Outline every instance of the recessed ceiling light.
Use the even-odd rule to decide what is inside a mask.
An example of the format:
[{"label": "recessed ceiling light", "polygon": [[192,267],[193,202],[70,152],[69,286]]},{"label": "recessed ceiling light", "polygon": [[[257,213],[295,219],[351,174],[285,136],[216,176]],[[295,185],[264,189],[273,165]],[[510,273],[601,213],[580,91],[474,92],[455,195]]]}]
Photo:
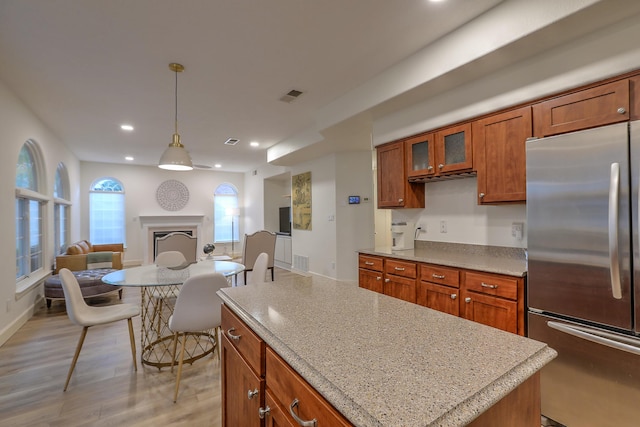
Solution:
[{"label": "recessed ceiling light", "polygon": [[135,158],[131,156],[127,156],[126,155],[125,160],[129,161],[133,161],[134,159]]},{"label": "recessed ceiling light", "polygon": [[214,167],[216,168],[220,168],[223,166],[220,164],[215,164]]},{"label": "recessed ceiling light", "polygon": [[122,130],[127,131],[133,131],[134,129],[135,128],[131,125],[127,124],[123,124],[120,126]]},{"label": "recessed ceiling light", "polygon": [[258,147],[260,145],[259,142],[255,141],[251,141],[253,142],[250,142],[250,146],[254,147]]}]

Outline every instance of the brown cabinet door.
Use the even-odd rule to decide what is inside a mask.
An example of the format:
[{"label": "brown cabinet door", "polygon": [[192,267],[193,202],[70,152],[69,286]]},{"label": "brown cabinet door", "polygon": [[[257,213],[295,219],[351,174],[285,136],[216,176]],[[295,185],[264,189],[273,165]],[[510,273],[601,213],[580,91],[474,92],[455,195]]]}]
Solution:
[{"label": "brown cabinet door", "polygon": [[436,143],[435,147],[436,151],[436,166],[437,174],[443,174],[473,169],[472,146],[471,134],[472,130],[471,123],[465,123],[460,125],[454,126],[437,132],[435,138]]},{"label": "brown cabinet door", "polygon": [[289,418],[292,418],[287,414],[285,409],[279,404],[271,394],[270,390],[266,390],[266,406],[269,410],[265,417],[265,427],[299,427],[299,425]]},{"label": "brown cabinet door", "polygon": [[404,300],[409,302],[416,303],[416,279],[411,279],[387,274],[384,283],[384,294],[390,296]]},{"label": "brown cabinet door", "polygon": [[534,135],[538,137],[542,137],[595,127],[629,120],[630,97],[629,92],[629,79],[624,79],[555,98],[533,105],[533,113]]},{"label": "brown cabinet door", "polygon": [[462,296],[463,300],[462,305],[462,313],[464,318],[509,332],[518,333],[517,304],[515,301],[511,301],[495,297],[472,292],[463,291]]},{"label": "brown cabinet door", "polygon": [[[222,384],[221,393],[222,415],[222,425],[226,427],[247,426],[261,426],[261,421],[258,415],[258,410],[264,403],[265,382],[257,376],[226,336],[222,335],[221,368]],[[251,390],[252,398],[248,397]]]},{"label": "brown cabinet door", "polygon": [[407,164],[407,177],[416,177],[429,176],[435,174],[436,170],[435,163],[435,147],[434,134],[430,133],[415,136],[406,140],[405,145]]},{"label": "brown cabinet door", "polygon": [[439,285],[423,281],[418,283],[417,300],[417,304],[436,310],[456,316],[459,316],[459,289],[452,287]]},{"label": "brown cabinet door", "polygon": [[526,201],[526,139],[532,136],[532,118],[531,107],[525,107],[520,109],[499,114],[482,119],[473,123],[473,136],[474,158],[477,170],[478,204],[491,204],[521,202]]},{"label": "brown cabinet door", "polygon": [[404,171],[404,146],[402,141],[377,148],[378,202],[378,207],[401,207],[405,205],[404,194],[404,182],[406,179]]},{"label": "brown cabinet door", "polygon": [[359,287],[381,293],[383,293],[383,273],[359,268]]},{"label": "brown cabinet door", "polygon": [[425,204],[424,191],[424,184],[409,183],[405,171],[405,160],[404,140],[400,140],[392,143],[377,147],[377,178],[378,208],[424,208]]}]

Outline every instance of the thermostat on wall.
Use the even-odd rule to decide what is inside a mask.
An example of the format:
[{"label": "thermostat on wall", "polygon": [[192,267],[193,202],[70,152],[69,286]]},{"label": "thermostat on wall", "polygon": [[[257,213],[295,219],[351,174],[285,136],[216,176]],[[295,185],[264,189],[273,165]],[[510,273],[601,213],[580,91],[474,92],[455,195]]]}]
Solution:
[{"label": "thermostat on wall", "polygon": [[359,204],[360,202],[360,196],[349,196],[349,204]]}]

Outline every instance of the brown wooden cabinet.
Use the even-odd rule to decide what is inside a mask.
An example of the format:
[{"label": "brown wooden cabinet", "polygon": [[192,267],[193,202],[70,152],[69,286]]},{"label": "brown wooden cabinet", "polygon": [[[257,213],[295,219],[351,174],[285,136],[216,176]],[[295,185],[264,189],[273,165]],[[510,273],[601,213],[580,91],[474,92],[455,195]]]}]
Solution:
[{"label": "brown wooden cabinet", "polygon": [[526,139],[532,136],[532,116],[531,107],[527,106],[522,108],[494,115],[474,122],[473,127],[473,140],[474,156],[477,172],[478,204],[492,204],[522,202],[526,202]]},{"label": "brown wooden cabinet", "polygon": [[223,304],[222,311],[222,330],[223,330],[221,355],[222,395],[222,425],[226,427],[246,426],[291,427],[300,425],[290,413],[294,412],[302,421],[316,419],[321,426],[352,426],[345,418],[269,347],[241,320]]},{"label": "brown wooden cabinet", "polygon": [[221,326],[223,331],[221,353],[221,366],[222,384],[221,393],[222,415],[222,425],[226,427],[239,426],[263,426],[262,420],[258,417],[258,409],[264,405],[265,398],[264,357],[265,343],[223,304]]},{"label": "brown wooden cabinet", "polygon": [[290,426],[308,425],[304,423],[316,421],[314,425],[343,427],[352,426],[347,420],[282,359],[271,349],[267,347],[266,356],[266,385],[271,404],[264,408],[266,412],[265,417],[267,426],[281,425]]},{"label": "brown wooden cabinet", "polygon": [[457,316],[459,316],[459,288],[460,284],[459,280],[460,276],[459,270],[443,267],[424,264],[420,264],[420,281],[418,282],[417,297],[417,304],[436,310]]},{"label": "brown wooden cabinet", "polygon": [[389,258],[384,261],[385,276],[384,277],[384,294],[390,296],[404,300],[409,302],[416,303],[417,293],[417,264],[413,262],[402,261],[395,259]]},{"label": "brown wooden cabinet", "polygon": [[407,179],[405,153],[405,140],[401,140],[386,144],[376,147],[377,155],[377,182],[378,208],[425,208],[424,185],[417,183],[410,183]]},{"label": "brown wooden cabinet", "polygon": [[[402,260],[388,257],[359,254],[360,274],[360,287],[365,288],[446,313],[464,318],[524,336],[525,332],[525,278],[518,277]],[[382,291],[379,286],[380,268],[384,268],[383,283]],[[375,286],[371,286],[372,277],[376,277]],[[379,270],[370,270],[362,268],[363,266]]]},{"label": "brown wooden cabinet", "polygon": [[620,80],[571,93],[547,100],[533,105],[533,113],[534,135],[538,137],[542,137],[585,129],[629,120],[630,112],[629,78]]},{"label": "brown wooden cabinet", "polygon": [[366,289],[381,293],[384,293],[383,281],[384,271],[383,266],[384,261],[382,257],[364,255],[360,254],[359,257],[359,286]]},{"label": "brown wooden cabinet", "polygon": [[461,294],[462,302],[461,317],[524,336],[524,280],[520,278],[494,274],[466,271],[465,276],[465,283]]},{"label": "brown wooden cabinet", "polygon": [[435,150],[437,174],[441,175],[444,174],[471,171],[473,167],[472,134],[472,126],[470,122],[457,125],[438,131],[435,135]]},{"label": "brown wooden cabinet", "polygon": [[436,175],[435,142],[435,134],[431,133],[425,133],[408,138],[405,142],[405,146],[407,163],[407,175],[409,179],[420,177],[428,177]]}]

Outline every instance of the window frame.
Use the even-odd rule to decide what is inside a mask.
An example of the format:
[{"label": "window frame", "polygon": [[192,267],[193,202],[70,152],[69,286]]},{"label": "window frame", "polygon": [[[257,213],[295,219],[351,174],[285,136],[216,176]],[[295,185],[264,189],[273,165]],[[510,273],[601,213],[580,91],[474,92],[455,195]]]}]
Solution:
[{"label": "window frame", "polygon": [[[20,294],[32,288],[48,275],[50,271],[45,269],[45,259],[48,236],[47,232],[48,204],[51,199],[42,190],[46,188],[46,176],[42,153],[37,143],[32,140],[28,140],[21,146],[16,165],[15,200],[16,281],[16,293]],[[25,177],[21,174],[21,167],[27,167],[29,178],[24,182],[18,182]],[[24,162],[22,158],[24,149],[28,155],[28,161]],[[32,212],[35,205],[37,212]],[[37,224],[34,228],[34,220]],[[34,236],[36,240],[34,245]]]},{"label": "window frame", "polygon": [[[216,187],[213,198],[214,228],[214,244],[237,243],[239,239],[239,196],[237,188],[232,183],[224,182]],[[230,214],[229,210],[231,209],[235,210]],[[232,233],[226,232],[232,230]],[[221,206],[217,205],[221,202]],[[232,199],[229,203],[229,199]]]},{"label": "window frame", "polygon": [[[126,247],[126,196],[124,184],[119,180],[111,176],[104,176],[94,180],[91,185],[89,191],[89,228],[90,240],[92,244],[111,243],[123,243]],[[94,204],[96,201],[94,195],[98,194],[103,195],[109,195],[118,194],[120,201],[120,218],[115,222],[120,222],[121,227],[118,233],[119,236],[113,237],[118,241],[110,241],[97,234],[98,232],[95,227],[95,222],[99,220],[94,217]],[[119,189],[108,189],[100,190],[95,188],[100,184],[107,181],[118,184]]]},{"label": "window frame", "polygon": [[[70,217],[72,204],[70,200],[70,186],[67,169],[64,163],[60,162],[57,167],[54,182],[54,255],[59,255],[64,253],[70,243],[70,227],[71,221]],[[61,213],[64,213],[63,218],[61,218]]]}]

